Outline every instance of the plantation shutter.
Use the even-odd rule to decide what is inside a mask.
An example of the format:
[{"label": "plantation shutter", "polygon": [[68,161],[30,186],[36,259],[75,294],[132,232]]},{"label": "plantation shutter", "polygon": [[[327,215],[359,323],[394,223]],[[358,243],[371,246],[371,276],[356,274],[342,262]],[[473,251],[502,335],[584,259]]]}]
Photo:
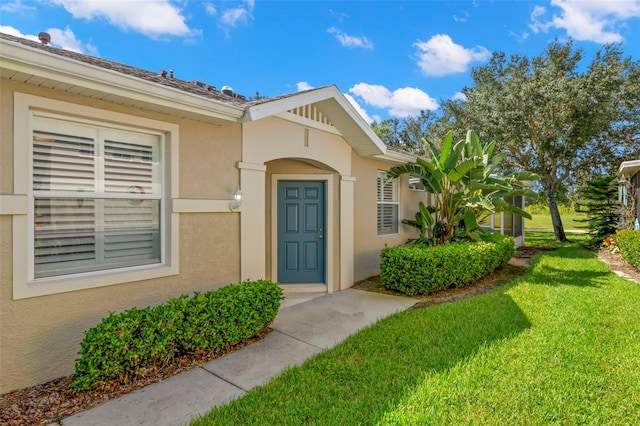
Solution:
[{"label": "plantation shutter", "polygon": [[[94,201],[77,198],[76,194],[85,192],[90,193],[95,192],[97,166],[96,161],[96,133],[94,129],[48,119],[36,119],[33,135],[33,190],[35,195],[34,206],[34,259],[36,276],[54,275],[61,269],[74,269],[93,262],[95,258],[96,243],[95,234],[95,208]],[[57,197],[53,195],[70,194],[69,198]]]},{"label": "plantation shutter", "polygon": [[[95,133],[87,129],[76,129],[76,135],[39,131],[34,131],[33,140],[33,191],[68,191],[73,192],[82,191],[93,192],[95,188],[96,161],[95,152],[96,147],[95,140]],[[55,130],[68,132],[73,129],[56,126]]]},{"label": "plantation shutter", "polygon": [[378,235],[385,235],[398,233],[398,187],[397,180],[386,178],[386,172],[380,171],[377,175],[377,229]]},{"label": "plantation shutter", "polygon": [[108,263],[147,259],[160,261],[159,242],[159,202],[161,193],[158,140],[156,136],[109,129],[101,132],[104,142],[105,193],[124,193],[131,194],[129,199],[118,199],[104,200],[104,262]]},{"label": "plantation shutter", "polygon": [[[109,129],[42,117],[34,117],[33,145],[34,243],[34,274],[36,278],[72,273],[160,262],[160,207],[162,193],[159,160],[160,150],[159,138],[153,135]],[[110,135],[120,137],[107,139]]]}]

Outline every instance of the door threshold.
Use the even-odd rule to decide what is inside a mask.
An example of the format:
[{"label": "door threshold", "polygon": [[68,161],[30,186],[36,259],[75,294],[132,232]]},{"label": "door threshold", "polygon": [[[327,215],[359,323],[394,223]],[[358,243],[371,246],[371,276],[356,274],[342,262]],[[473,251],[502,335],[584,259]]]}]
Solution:
[{"label": "door threshold", "polygon": [[329,292],[326,284],[322,283],[285,283],[287,284],[280,283],[280,287],[281,287],[284,293],[325,293]]}]

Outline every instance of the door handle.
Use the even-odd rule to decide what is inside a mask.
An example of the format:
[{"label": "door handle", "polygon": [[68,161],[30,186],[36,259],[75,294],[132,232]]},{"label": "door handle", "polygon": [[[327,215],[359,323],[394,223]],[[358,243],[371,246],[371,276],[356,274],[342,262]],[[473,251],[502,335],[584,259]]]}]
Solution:
[{"label": "door handle", "polygon": [[318,239],[319,237],[319,239],[323,239],[323,235],[319,235]]}]

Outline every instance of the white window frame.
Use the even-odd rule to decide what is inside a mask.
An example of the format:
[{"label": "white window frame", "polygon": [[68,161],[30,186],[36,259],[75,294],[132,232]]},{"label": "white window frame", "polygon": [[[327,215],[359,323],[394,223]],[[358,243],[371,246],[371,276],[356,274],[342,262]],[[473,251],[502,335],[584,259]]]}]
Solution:
[{"label": "white window frame", "polygon": [[[396,207],[396,219],[395,230],[391,232],[382,232],[377,228],[377,235],[381,237],[396,235],[398,235],[400,231],[399,222],[400,211],[399,192],[399,184],[398,179],[387,179],[387,171],[382,171],[378,170],[376,181],[376,196],[377,200],[376,207],[376,225],[379,221],[378,212],[378,206],[383,205],[391,205]],[[381,178],[383,181],[391,181],[393,194],[395,199],[394,201],[387,201],[381,200],[377,194]]]},{"label": "white window frame", "polygon": [[[13,300],[157,278],[179,274],[179,214],[172,211],[173,200],[178,198],[178,178],[179,126],[173,124],[41,97],[15,92],[14,97],[14,194],[26,196],[28,203],[28,211],[13,216]],[[163,190],[161,215],[163,219],[160,231],[163,236],[161,247],[161,262],[152,264],[39,278],[34,278],[33,250],[34,244],[34,194],[32,182],[33,166],[32,151],[33,115],[44,116],[131,130],[157,134],[164,138],[163,163]]]},{"label": "white window frame", "polygon": [[416,176],[409,176],[408,181],[408,186],[410,191],[421,192],[426,192],[426,188],[424,184],[422,182],[421,178],[420,178]]},{"label": "white window frame", "polygon": [[[154,132],[109,124],[77,119],[39,111],[33,111],[34,127],[40,135],[63,135],[61,139],[75,139],[82,133],[92,152],[91,156],[83,155],[73,159],[84,161],[83,166],[92,168],[92,179],[84,175],[82,180],[73,182],[81,188],[71,188],[67,179],[54,173],[42,183],[48,188],[36,188],[36,163],[32,160],[31,187],[34,195],[29,197],[29,216],[37,211],[36,206],[38,201],[47,207],[47,200],[55,200],[52,205],[55,206],[63,200],[81,205],[90,205],[93,213],[93,225],[89,233],[77,234],[80,230],[74,226],[75,237],[93,238],[93,259],[87,259],[41,264],[40,278],[38,274],[36,250],[30,248],[29,266],[33,265],[34,271],[29,270],[29,278],[40,279],[44,277],[60,276],[99,270],[116,270],[124,267],[128,257],[129,266],[163,263],[164,259],[165,200],[163,179],[164,173],[164,133]],[[133,259],[129,256],[119,257],[120,265],[110,263],[105,256],[107,244],[106,239],[98,237],[104,230],[109,235],[109,226],[105,221],[107,215],[105,206],[109,203],[130,201],[134,198],[141,202],[145,201],[158,202],[156,213],[159,219],[150,219],[158,225],[159,240],[157,246],[157,258],[143,259]],[[124,140],[142,146],[146,145],[151,148],[152,155],[156,160],[149,159],[148,166],[152,181],[146,184],[147,194],[140,185],[143,194],[127,192],[109,186],[117,184],[117,180],[108,180],[107,175],[110,163],[116,167],[124,165],[116,162],[107,154],[108,139]],[[54,145],[50,142],[35,142],[35,135],[30,139],[32,156],[36,153],[35,145],[51,147],[55,153],[68,152],[69,144],[64,142],[59,145]],[[56,240],[55,227],[47,226],[43,221],[40,235],[43,240]],[[36,227],[29,227],[33,235],[28,239],[38,241]],[[50,155],[50,151],[43,151],[39,156]],[[57,151],[58,146],[65,146],[67,150]],[[110,230],[123,232],[123,228]],[[56,214],[52,213],[50,219],[56,218]],[[88,214],[90,210],[85,210],[83,214]],[[48,251],[52,248],[48,246],[44,249]],[[82,172],[89,173],[86,167]],[[52,181],[55,189],[50,188]],[[153,180],[154,174],[157,180]]]}]

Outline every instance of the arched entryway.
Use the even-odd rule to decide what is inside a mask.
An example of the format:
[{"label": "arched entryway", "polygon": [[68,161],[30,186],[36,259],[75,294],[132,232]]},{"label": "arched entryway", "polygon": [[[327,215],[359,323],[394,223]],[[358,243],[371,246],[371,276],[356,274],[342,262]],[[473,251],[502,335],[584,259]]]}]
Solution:
[{"label": "arched entryway", "polygon": [[[316,260],[322,262],[320,274],[311,278],[313,282],[297,282],[306,275],[300,274],[286,279],[291,287],[297,287],[305,291],[333,291],[348,288],[353,284],[353,192],[355,179],[350,176],[351,166],[351,148],[340,136],[301,126],[281,119],[271,118],[246,124],[243,133],[243,161],[238,164],[240,170],[242,190],[245,195],[241,213],[241,279],[267,278],[278,281],[284,269],[277,270],[286,260],[281,257],[288,254],[281,233],[279,237],[278,219],[287,221],[286,214],[283,210],[285,193],[279,195],[278,190],[288,186],[292,197],[296,191],[308,191],[309,198],[292,203],[291,209],[307,208],[309,213],[315,209],[323,226],[316,225],[310,232],[317,238],[322,235],[322,244],[316,244],[302,237],[297,241],[288,241],[291,266],[295,266],[296,256],[314,255],[313,250],[292,251],[296,244],[306,244],[310,248],[322,250],[322,256],[315,256]],[[314,203],[312,198],[321,194],[323,203]]]}]

